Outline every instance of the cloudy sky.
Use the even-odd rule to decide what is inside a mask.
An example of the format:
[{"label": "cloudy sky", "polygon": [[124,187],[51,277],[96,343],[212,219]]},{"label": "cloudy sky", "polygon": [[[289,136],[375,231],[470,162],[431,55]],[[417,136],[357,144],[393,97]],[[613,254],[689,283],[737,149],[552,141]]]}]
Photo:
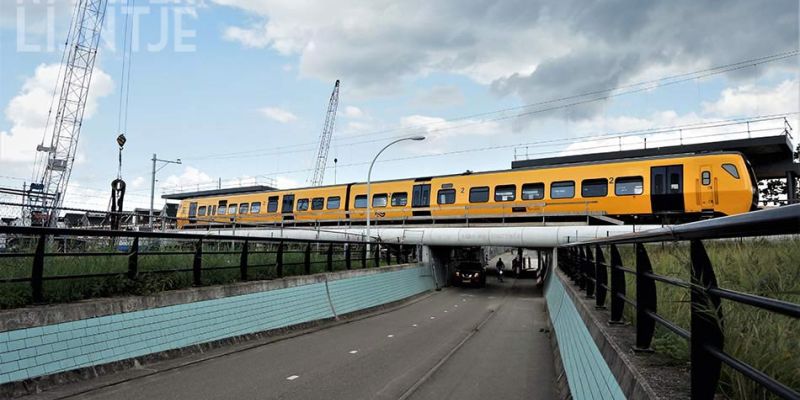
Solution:
[{"label": "cloudy sky", "polygon": [[[567,152],[642,147],[642,138],[630,134],[648,130],[650,143],[670,144],[678,135],[660,131],[672,127],[684,127],[684,141],[721,139],[720,133],[741,131],[742,126],[697,129],[713,122],[769,115],[784,115],[798,129],[798,1],[617,1],[613,0],[505,1],[442,0],[438,1],[174,0],[117,0],[110,3],[66,205],[105,209],[110,181],[116,177],[116,137],[121,128],[129,139],[124,154],[123,178],[128,182],[127,205],[139,207],[148,203],[150,158],[183,159],[183,165],[169,165],[159,172],[157,193],[211,187],[221,178],[223,185],[274,180],[282,189],[305,185],[310,175],[330,93],[335,79],[341,79],[340,104],[325,183],[334,183],[333,159],[337,157],[336,182],[365,180],[369,161],[381,146],[396,137],[425,133],[428,140],[399,145],[383,155],[373,174],[378,179],[508,168],[515,155],[550,156]],[[72,0],[1,0],[0,15],[0,186],[20,187],[31,179],[35,147],[49,131],[45,126],[72,7]],[[121,91],[126,15],[133,39],[129,93]],[[754,125],[759,134],[775,134],[784,128],[780,119]],[[129,100],[127,128],[120,120],[120,94]],[[604,140],[587,140],[587,136],[608,135]]]}]

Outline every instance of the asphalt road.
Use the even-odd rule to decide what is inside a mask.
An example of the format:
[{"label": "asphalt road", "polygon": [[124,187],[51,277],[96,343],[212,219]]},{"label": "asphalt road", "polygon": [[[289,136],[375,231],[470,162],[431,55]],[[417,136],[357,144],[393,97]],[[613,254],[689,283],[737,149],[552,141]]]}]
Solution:
[{"label": "asphalt road", "polygon": [[449,288],[396,310],[304,335],[147,376],[88,392],[74,398],[97,399],[378,399],[554,399],[554,367],[547,336],[539,330],[545,326],[544,301],[541,291],[532,280],[516,280],[510,277],[500,284],[491,276],[484,289]]}]

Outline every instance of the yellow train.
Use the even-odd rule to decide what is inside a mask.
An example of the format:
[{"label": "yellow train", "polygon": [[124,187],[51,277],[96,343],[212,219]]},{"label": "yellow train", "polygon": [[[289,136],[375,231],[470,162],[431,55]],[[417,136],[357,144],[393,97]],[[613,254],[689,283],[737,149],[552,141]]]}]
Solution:
[{"label": "yellow train", "polygon": [[[739,152],[717,153],[654,157],[562,165],[372,182],[371,219],[377,223],[448,221],[524,221],[531,218],[563,218],[592,215],[600,215],[627,220],[635,218],[639,221],[680,221],[705,217],[743,213],[755,208],[757,197],[756,179],[748,162]],[[321,224],[361,223],[365,220],[368,201],[366,183],[361,182],[328,186],[182,199],[178,212],[179,228],[198,228],[210,225]]]}]

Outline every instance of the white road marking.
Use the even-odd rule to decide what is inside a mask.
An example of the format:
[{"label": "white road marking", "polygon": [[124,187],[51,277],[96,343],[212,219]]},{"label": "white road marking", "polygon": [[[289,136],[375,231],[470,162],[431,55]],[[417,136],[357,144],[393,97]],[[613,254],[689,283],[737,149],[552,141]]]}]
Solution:
[{"label": "white road marking", "polygon": [[457,304],[453,306],[456,308],[459,306]]},{"label": "white road marking", "polygon": [[395,336],[392,334],[390,334],[386,336],[389,338],[393,338]]},{"label": "white road marking", "polygon": [[444,313],[447,313],[448,311],[449,310],[444,310]]},{"label": "white road marking", "polygon": [[293,375],[286,378],[286,379],[290,381],[297,379],[300,376],[296,375]]},{"label": "white road marking", "polygon": [[431,316],[430,318],[431,320],[435,319],[435,316]]},{"label": "white road marking", "polygon": [[419,325],[415,324],[412,324],[412,327],[416,327]]},{"label": "white road marking", "polygon": [[355,350],[352,350],[348,352],[351,354],[355,354],[359,351]]}]

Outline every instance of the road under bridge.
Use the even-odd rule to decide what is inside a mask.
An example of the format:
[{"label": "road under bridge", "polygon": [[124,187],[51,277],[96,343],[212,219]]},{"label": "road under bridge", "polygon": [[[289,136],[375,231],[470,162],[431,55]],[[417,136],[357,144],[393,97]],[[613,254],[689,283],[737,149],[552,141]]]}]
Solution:
[{"label": "road under bridge", "polygon": [[130,380],[107,386],[96,380],[66,387],[27,398],[142,399],[168,398],[173,399],[460,399],[515,398],[554,399],[554,362],[547,331],[547,320],[541,286],[531,279],[506,279],[502,284],[492,277],[485,289],[449,288],[426,295],[398,308],[329,328],[254,347],[252,343],[225,348],[225,355],[216,355],[207,360],[176,367],[173,361],[147,366],[147,370],[134,371]]}]

